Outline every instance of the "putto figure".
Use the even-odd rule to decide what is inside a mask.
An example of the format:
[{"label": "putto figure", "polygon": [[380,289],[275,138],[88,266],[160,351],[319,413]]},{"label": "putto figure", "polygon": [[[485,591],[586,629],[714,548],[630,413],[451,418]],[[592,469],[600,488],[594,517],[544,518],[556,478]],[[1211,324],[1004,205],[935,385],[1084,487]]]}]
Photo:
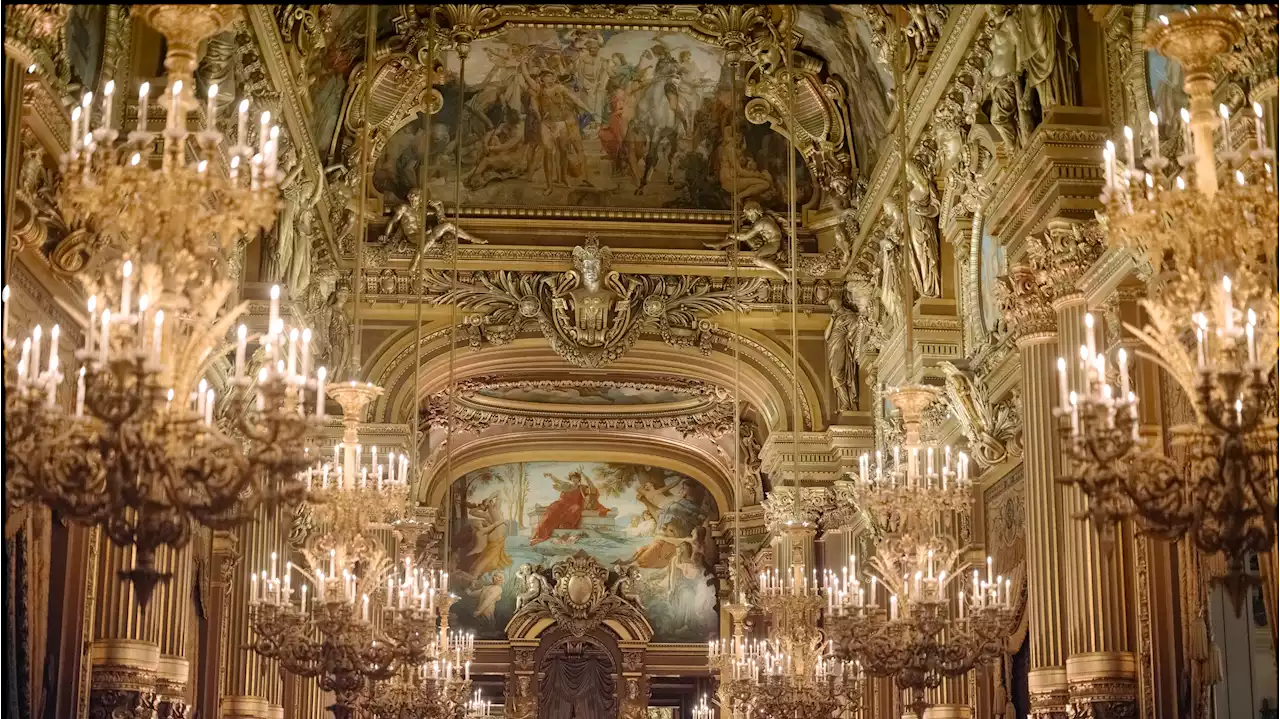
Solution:
[{"label": "putto figure", "polygon": [[744,232],[736,233],[729,233],[725,240],[713,243],[704,243],[707,248],[722,250],[732,247],[736,248],[739,243],[754,251],[753,261],[755,265],[778,275],[785,280],[790,280],[790,274],[778,264],[777,257],[781,251],[784,236],[780,223],[771,213],[767,213],[759,202],[749,199],[743,206],[743,218],[749,225]]},{"label": "putto figure", "polygon": [[486,240],[474,236],[447,219],[443,203],[436,200],[427,201],[426,206],[431,210],[426,215],[427,228],[422,233],[417,218],[423,211],[423,197],[420,190],[415,189],[408,192],[408,203],[401,205],[397,208],[380,239],[383,244],[391,243],[394,237],[401,247],[406,247],[421,236],[421,241],[418,245],[410,268],[411,272],[416,271],[422,258],[427,251],[437,246],[445,236],[454,235],[457,239],[476,244],[487,244]]}]

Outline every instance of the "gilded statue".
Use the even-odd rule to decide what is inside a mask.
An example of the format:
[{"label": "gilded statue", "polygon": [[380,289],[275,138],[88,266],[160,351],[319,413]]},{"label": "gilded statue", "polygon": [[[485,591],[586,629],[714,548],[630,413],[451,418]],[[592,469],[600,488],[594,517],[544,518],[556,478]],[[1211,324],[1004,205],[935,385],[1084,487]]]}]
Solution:
[{"label": "gilded statue", "polygon": [[856,360],[858,325],[858,312],[845,304],[841,297],[832,297],[827,301],[832,313],[824,333],[826,347],[826,360],[829,377],[836,396],[838,411],[844,412],[856,409],[858,402],[857,367]]},{"label": "gilded statue", "polygon": [[426,227],[420,227],[418,217],[424,213],[422,192],[416,188],[408,192],[408,203],[398,206],[380,239],[385,246],[398,237],[398,247],[406,247],[416,239],[418,243],[410,269],[411,273],[416,271],[421,260],[428,250],[435,248],[446,237],[450,236],[474,244],[487,244],[486,240],[474,236],[462,229],[454,222],[447,219],[443,203],[437,200],[430,200],[425,203],[428,210],[425,215]]},{"label": "gilded statue", "polygon": [[912,281],[917,292],[923,297],[941,297],[937,217],[940,207],[936,187],[919,162],[913,158],[907,162],[907,177],[909,181],[907,220],[910,228]]},{"label": "gilded statue", "polygon": [[327,337],[329,345],[328,359],[331,367],[331,376],[337,379],[353,362],[354,337],[350,319],[346,311],[350,296],[350,283],[344,278],[338,280],[326,304],[326,311],[328,315],[328,326]]},{"label": "gilded statue", "polygon": [[1042,111],[1058,105],[1078,105],[1075,76],[1079,68],[1079,62],[1072,39],[1072,30],[1068,13],[1075,11],[1059,5],[1021,5],[1019,9],[1022,31],[1019,35],[1020,45],[1020,69],[1026,72],[1028,88],[1035,88]]},{"label": "gilded statue", "polygon": [[1016,14],[1010,14],[996,27],[991,40],[991,58],[987,71],[987,93],[991,103],[989,115],[992,124],[1003,141],[1012,148],[1020,147],[1026,139],[1020,134],[1017,118],[1018,108],[1021,104],[1022,88],[1019,76],[1019,23]]},{"label": "gilded statue", "polygon": [[553,592],[550,584],[543,574],[545,568],[541,565],[522,564],[517,571],[517,577],[518,593],[516,599],[516,610],[541,596],[549,596]]},{"label": "gilded statue", "polygon": [[302,292],[310,280],[311,268],[311,247],[314,231],[313,221],[315,209],[319,202],[324,185],[305,171],[305,164],[298,159],[291,145],[286,152],[286,161],[291,167],[280,184],[284,197],[284,202],[275,234],[275,253],[268,248],[264,252],[264,276],[267,281],[279,281],[287,287],[291,295]]},{"label": "gilded statue", "polygon": [[771,213],[766,212],[757,200],[749,200],[743,204],[742,215],[748,226],[745,231],[738,233],[729,233],[724,241],[705,243],[706,248],[721,250],[728,248],[736,248],[741,243],[754,252],[753,261],[756,266],[774,273],[786,280],[790,280],[790,274],[780,266],[777,259],[782,248],[784,234],[779,220]]},{"label": "gilded statue", "polygon": [[880,277],[880,302],[891,320],[900,321],[903,317],[904,308],[902,288],[901,249],[898,239],[903,234],[903,220],[901,210],[893,200],[887,199],[883,205],[883,220],[885,227],[880,234],[881,264]]}]

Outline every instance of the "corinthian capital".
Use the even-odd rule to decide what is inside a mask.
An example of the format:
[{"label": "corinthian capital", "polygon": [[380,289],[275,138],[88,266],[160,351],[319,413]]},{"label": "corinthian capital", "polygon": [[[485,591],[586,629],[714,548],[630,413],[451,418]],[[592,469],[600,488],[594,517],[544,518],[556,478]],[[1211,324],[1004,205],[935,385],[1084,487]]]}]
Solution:
[{"label": "corinthian capital", "polygon": [[1080,222],[1063,219],[1052,219],[1042,234],[1030,236],[1027,248],[1027,253],[1032,267],[1042,275],[1051,294],[1052,300],[1078,292],[1077,282],[1106,249],[1105,233],[1096,221]]},{"label": "corinthian capital", "polygon": [[1042,273],[1030,265],[1020,264],[1010,267],[1007,275],[1001,278],[998,287],[999,305],[1008,322],[1013,337],[1018,341],[1036,334],[1054,332],[1057,326],[1049,292],[1042,279]]}]

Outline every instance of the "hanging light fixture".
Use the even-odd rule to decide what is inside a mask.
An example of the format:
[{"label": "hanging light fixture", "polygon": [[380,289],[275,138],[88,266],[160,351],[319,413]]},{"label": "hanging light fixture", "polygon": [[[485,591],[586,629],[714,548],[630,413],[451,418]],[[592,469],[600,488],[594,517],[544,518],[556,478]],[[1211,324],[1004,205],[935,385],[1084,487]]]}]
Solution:
[{"label": "hanging light fixture", "polygon": [[[1250,554],[1274,549],[1276,538],[1277,421],[1275,400],[1278,318],[1276,276],[1277,199],[1273,149],[1267,145],[1261,104],[1254,103],[1254,149],[1238,152],[1226,105],[1213,106],[1213,60],[1231,49],[1242,32],[1240,11],[1229,6],[1202,6],[1161,17],[1147,30],[1148,45],[1181,64],[1191,109],[1182,111],[1182,151],[1175,164],[1160,155],[1159,117],[1151,112],[1149,134],[1151,151],[1140,170],[1134,151],[1134,131],[1125,127],[1123,161],[1111,141],[1104,152],[1105,185],[1102,195],[1106,227],[1114,243],[1145,252],[1164,280],[1158,294],[1145,300],[1146,325],[1126,326],[1143,345],[1136,353],[1162,367],[1186,394],[1195,416],[1169,429],[1170,446],[1186,455],[1186,463],[1166,456],[1162,448],[1139,436],[1136,394],[1129,389],[1130,359],[1122,348],[1111,358],[1118,371],[1118,389],[1108,376],[1106,355],[1096,347],[1093,316],[1085,316],[1087,342],[1075,357],[1058,359],[1060,432],[1069,458],[1061,481],[1079,486],[1089,498],[1089,515],[1105,540],[1118,522],[1132,517],[1144,531],[1173,540],[1186,536],[1203,552],[1223,555],[1228,569],[1222,579],[1240,608],[1250,579],[1245,564]],[[1081,385],[1068,387],[1068,362],[1078,364]],[[1214,144],[1214,126],[1221,127],[1221,143]]]},{"label": "hanging light fixture", "polygon": [[828,653],[831,647],[818,626],[824,599],[816,571],[807,574],[799,541],[814,529],[805,510],[799,478],[800,440],[803,424],[799,395],[798,338],[798,246],[796,196],[796,134],[793,62],[795,54],[792,37],[781,38],[774,27],[774,36],[760,39],[785,54],[785,75],[788,88],[787,127],[788,144],[790,261],[792,413],[793,421],[793,481],[789,493],[777,490],[766,501],[766,513],[775,519],[773,523],[790,541],[789,571],[770,570],[760,575],[760,606],[770,622],[767,639],[750,650],[744,641],[721,646],[716,654],[722,665],[722,676],[729,676],[730,701],[744,705],[748,717],[756,713],[775,719],[830,715],[836,711],[856,708],[861,699],[861,670],[855,662],[842,660]]},{"label": "hanging light fixture", "polygon": [[[209,87],[204,131],[189,132],[187,116],[195,108],[193,71],[196,45],[231,21],[239,6],[140,6],[139,13],[167,37],[170,86],[161,102],[168,110],[160,168],[149,163],[154,134],[147,125],[150,84],[139,85],[139,124],[121,143],[114,123],[115,81],[107,81],[96,112],[91,93],[72,111],[70,151],[61,157],[62,178],[57,201],[67,216],[94,229],[99,245],[89,269],[78,276],[89,294],[86,338],[69,373],[63,371],[56,326],[45,336],[39,326],[19,345],[4,327],[4,351],[19,367],[14,379],[6,379],[5,428],[6,483],[12,503],[39,501],[69,520],[101,526],[112,543],[137,548],[133,567],[123,574],[134,586],[138,602],[145,605],[156,582],[167,576],[153,566],[157,548],[185,546],[195,525],[227,530],[251,521],[258,506],[301,501],[304,492],[301,473],[313,463],[305,439],[323,409],[312,397],[324,395],[325,370],[310,368],[309,335],[285,329],[278,317],[278,290],[273,289],[271,321],[261,341],[268,361],[257,378],[257,404],[230,417],[239,437],[226,435],[213,421],[215,393],[204,376],[245,304],[223,310],[235,283],[230,270],[239,238],[273,225],[279,202],[276,165],[278,132],[263,113],[256,154],[245,136],[249,101],[241,101],[235,143],[228,146],[215,126],[217,87]],[[247,390],[252,380],[244,376],[245,327],[240,326],[234,384]],[[62,383],[74,389],[74,412],[69,412],[55,400]],[[194,144],[195,162],[188,162],[189,144]],[[217,169],[230,157],[226,174]]]},{"label": "hanging light fixture", "polygon": [[[921,441],[920,430],[924,410],[939,397],[939,388],[912,382],[883,393],[900,411],[904,430],[901,444],[860,456],[858,472],[847,492],[837,492],[839,499],[853,504],[839,509],[867,514],[877,539],[872,557],[860,564],[856,552],[845,567],[825,571],[826,623],[834,656],[857,662],[868,675],[893,678],[896,687],[909,695],[904,707],[922,718],[928,706],[927,690],[939,687],[944,678],[962,675],[981,663],[998,657],[1005,638],[1014,630],[1011,580],[994,576],[990,557],[985,580],[975,569],[969,589],[961,589],[959,545],[953,531],[955,515],[971,511],[972,491],[967,454]],[[915,373],[910,248],[903,252],[903,311],[906,377]],[[903,208],[907,207],[907,153],[906,112],[900,63],[895,63]]]}]

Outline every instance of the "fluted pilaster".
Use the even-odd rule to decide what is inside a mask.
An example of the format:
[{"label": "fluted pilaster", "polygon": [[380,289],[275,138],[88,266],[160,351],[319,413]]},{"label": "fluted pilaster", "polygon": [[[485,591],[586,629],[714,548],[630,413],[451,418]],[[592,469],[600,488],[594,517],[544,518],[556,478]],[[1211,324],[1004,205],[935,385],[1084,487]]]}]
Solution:
[{"label": "fluted pilaster", "polygon": [[156,675],[157,719],[180,719],[189,715],[191,700],[189,685],[191,658],[191,639],[190,632],[194,610],[193,592],[194,566],[192,544],[176,551],[166,547],[158,551],[158,564],[173,576],[159,588],[153,600],[159,619],[157,630],[157,637],[160,655]]},{"label": "fluted pilaster", "polygon": [[1016,339],[1023,376],[1023,418],[1027,512],[1028,627],[1030,646],[1029,684],[1032,716],[1057,718],[1066,716],[1067,689],[1064,604],[1061,594],[1063,586],[1061,561],[1062,541],[1060,521],[1061,490],[1056,481],[1059,467],[1055,422],[1052,412],[1058,345],[1054,315],[1045,286],[1035,269],[1021,264],[1012,268],[1003,283],[1002,306]]},{"label": "fluted pilaster", "polygon": [[90,716],[110,716],[114,719],[153,719],[156,703],[156,684],[160,658],[157,627],[161,613],[155,605],[144,610],[138,605],[132,583],[121,580],[119,573],[134,566],[135,547],[122,547],[104,541],[99,558],[96,579],[99,596],[95,606],[94,637],[90,652],[93,667],[90,700]]},{"label": "fluted pilaster", "polygon": [[[1115,545],[1110,551],[1102,546],[1095,526],[1078,518],[1088,509],[1088,497],[1076,486],[1060,487],[1065,593],[1063,601],[1067,614],[1067,676],[1070,706],[1077,715],[1106,717],[1136,709],[1135,658],[1132,649],[1128,595],[1132,587],[1133,550],[1129,525],[1118,527]],[[1077,285],[1082,275],[1102,256],[1106,242],[1097,223],[1078,223],[1052,219],[1042,237],[1034,238],[1028,249],[1051,281],[1052,304],[1056,317],[1060,355],[1065,359],[1070,387],[1084,387],[1084,379],[1076,351],[1086,344],[1086,299]],[[1051,396],[1040,399],[1046,408],[1062,404],[1057,392],[1051,389]],[[1095,338],[1105,337],[1100,316],[1095,319]],[[1056,377],[1048,377],[1039,389],[1056,387]],[[1106,341],[1098,343],[1099,350],[1106,350]]]},{"label": "fluted pilaster", "polygon": [[[282,707],[283,691],[277,662],[263,658],[249,648],[254,639],[250,623],[250,589],[249,572],[269,569],[272,552],[281,552],[282,542],[277,510],[260,510],[256,521],[238,530],[238,546],[241,557],[240,567],[231,586],[230,599],[226,607],[226,640],[222,648],[223,677],[220,715],[221,719],[269,719],[273,707]],[[283,571],[285,558],[279,557],[279,569]]]},{"label": "fluted pilaster", "polygon": [[[1128,600],[1133,560],[1131,531],[1127,523],[1117,529],[1114,545],[1110,550],[1101,546],[1098,533],[1091,523],[1077,518],[1088,509],[1088,498],[1077,486],[1062,487],[1062,514],[1065,564],[1068,596],[1064,597],[1068,615],[1068,645],[1067,676],[1072,709],[1088,716],[1111,716],[1128,706],[1136,711],[1136,663],[1132,650]],[[1085,300],[1081,294],[1071,293],[1054,300],[1063,354],[1067,357],[1085,343]],[[1078,362],[1067,361],[1069,382],[1072,387],[1084,386]]]}]

